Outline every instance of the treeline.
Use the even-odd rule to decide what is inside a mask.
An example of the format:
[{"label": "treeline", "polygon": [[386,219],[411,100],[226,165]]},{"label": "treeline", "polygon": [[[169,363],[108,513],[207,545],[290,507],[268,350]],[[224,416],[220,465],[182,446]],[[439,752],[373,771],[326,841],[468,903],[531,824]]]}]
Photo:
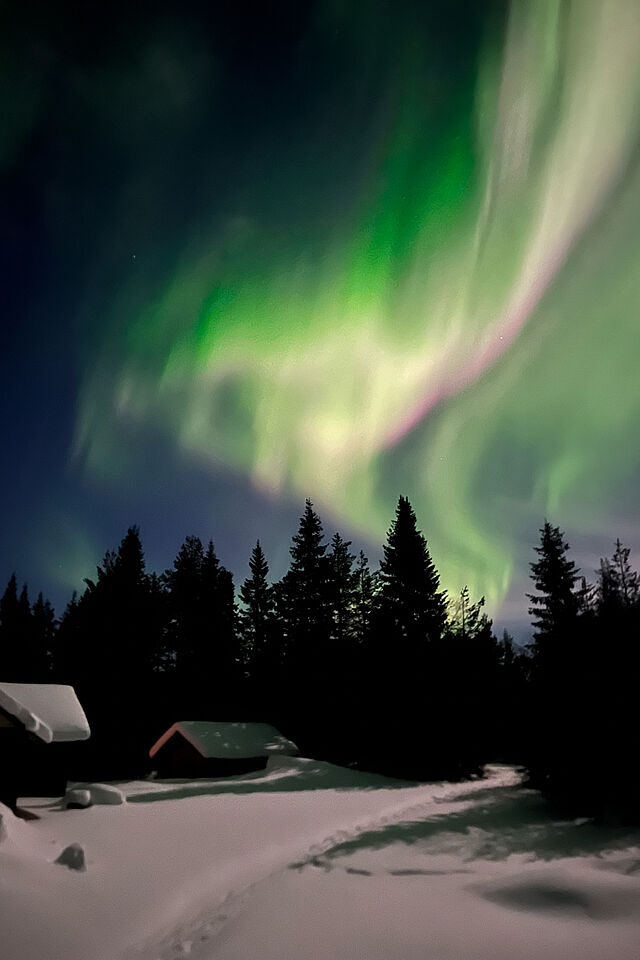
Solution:
[{"label": "treeline", "polygon": [[640,688],[640,578],[630,563],[630,551],[617,540],[612,558],[601,560],[594,584],[588,584],[569,555],[569,547],[561,530],[547,522],[543,526],[536,560],[530,565],[536,592],[529,595],[534,633],[520,683],[524,734],[519,754],[529,771],[532,785],[540,788],[563,809],[602,819],[640,820],[640,779],[636,762],[639,730],[638,695]]},{"label": "treeline", "polygon": [[47,680],[74,684],[89,717],[93,733],[78,755],[91,760],[92,773],[104,778],[140,774],[151,742],[175,719],[250,719],[270,721],[296,742],[305,754],[407,777],[464,776],[497,751],[498,708],[502,700],[504,648],[494,638],[488,618],[465,590],[456,604],[449,604],[409,500],[400,497],[379,568],[373,573],[363,552],[356,557],[338,532],[327,543],[319,517],[308,500],[292,543],[290,568],[278,582],[270,582],[268,562],[258,541],[250,558],[250,574],[235,595],[232,574],[222,565],[211,542],[205,547],[197,537],[187,536],[171,568],[160,575],[146,571],[138,528],[131,527],[116,551],[108,552],[81,596],[72,598],[58,624],[42,597],[30,608],[26,588],[19,594],[14,576],[0,602],[0,646],[3,680]]},{"label": "treeline", "polygon": [[447,598],[409,500],[400,497],[377,571],[337,533],[327,543],[319,517],[308,500],[292,543],[290,567],[280,581],[270,582],[268,562],[258,541],[250,557],[250,574],[235,593],[232,574],[221,564],[213,546],[187,536],[171,568],[160,575],[146,571],[138,528],[131,526],[116,552],[108,552],[81,596],[72,599],[59,622],[41,594],[33,605],[12,577],[0,602],[0,650],[3,680],[73,683],[90,718],[92,740],[71,749],[78,775],[111,778],[140,775],[148,768],[147,751],[154,739],[176,719],[245,719],[270,721],[300,745],[303,754],[408,778],[424,779],[466,777],[494,758],[524,764],[533,784],[572,811],[602,817],[614,812],[633,817],[639,797],[632,756],[638,730],[635,702],[640,680],[640,587],[626,548],[618,542],[612,559],[602,561],[593,586],[580,578],[561,531],[545,522],[531,569],[536,591],[530,595],[534,634],[527,650],[516,648],[506,633],[498,642],[481,600],[473,601],[466,587],[454,602]]}]

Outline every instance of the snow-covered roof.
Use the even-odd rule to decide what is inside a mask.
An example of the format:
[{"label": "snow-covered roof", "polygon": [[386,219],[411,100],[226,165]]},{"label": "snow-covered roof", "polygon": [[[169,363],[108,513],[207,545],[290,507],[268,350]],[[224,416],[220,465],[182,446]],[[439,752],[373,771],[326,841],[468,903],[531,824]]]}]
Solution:
[{"label": "snow-covered roof", "polygon": [[23,724],[25,728],[46,742],[71,741],[87,739],[90,735],[89,724],[72,686],[59,684],[37,683],[0,683],[0,707]]},{"label": "snow-covered roof", "polygon": [[252,758],[276,754],[297,755],[299,751],[295,744],[278,732],[276,728],[264,723],[220,722],[198,721],[181,721],[173,724],[150,749],[149,756],[153,757],[175,733],[179,733],[196,748],[204,758]]}]

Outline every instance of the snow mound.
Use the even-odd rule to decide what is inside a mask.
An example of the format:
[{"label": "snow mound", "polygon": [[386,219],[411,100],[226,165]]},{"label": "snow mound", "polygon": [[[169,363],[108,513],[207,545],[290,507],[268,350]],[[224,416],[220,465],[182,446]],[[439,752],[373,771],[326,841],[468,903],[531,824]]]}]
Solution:
[{"label": "snow mound", "polygon": [[72,843],[63,850],[55,861],[55,863],[66,866],[70,869],[82,872],[86,872],[86,861],[85,852],[82,846],[78,843]]},{"label": "snow mound", "polygon": [[75,783],[69,786],[63,800],[63,806],[68,807],[70,803],[85,807],[92,805],[122,805],[125,801],[125,797],[122,791],[114,785],[101,783]]},{"label": "snow mound", "polygon": [[274,775],[281,777],[286,774],[299,778],[301,789],[377,789],[402,785],[413,786],[413,783],[392,778],[382,775],[340,766],[329,762],[301,757],[275,756],[269,758],[265,771],[265,780]]},{"label": "snow mound", "polygon": [[71,807],[87,808],[92,804],[90,790],[77,788],[70,788],[66,793],[63,799],[63,806],[68,808]]},{"label": "snow mound", "polygon": [[38,683],[29,684],[21,683],[0,683],[0,707],[23,724],[26,730],[34,734],[45,742],[73,741],[87,739],[90,735],[90,727],[72,686],[67,685]]}]

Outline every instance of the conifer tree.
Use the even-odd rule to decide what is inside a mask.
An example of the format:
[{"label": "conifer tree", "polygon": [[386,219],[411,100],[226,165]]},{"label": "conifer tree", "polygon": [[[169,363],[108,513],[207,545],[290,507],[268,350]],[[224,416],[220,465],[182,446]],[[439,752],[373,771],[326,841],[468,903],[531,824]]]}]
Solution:
[{"label": "conifer tree", "polygon": [[632,569],[630,561],[630,549],[623,546],[619,538],[616,541],[616,549],[610,561],[601,561],[607,568],[607,578],[608,598],[609,602],[614,602],[620,607],[627,610],[633,607],[638,602],[640,591],[640,580],[637,573]]},{"label": "conifer tree", "polygon": [[174,654],[169,642],[169,616],[168,597],[163,578],[153,572],[148,577],[148,599],[149,613],[148,628],[150,640],[150,668],[153,674],[167,674],[171,672],[174,666]]},{"label": "conifer tree", "polygon": [[28,682],[33,675],[32,648],[32,620],[26,584],[18,595],[15,572],[10,578],[0,602],[0,669],[3,681]]},{"label": "conifer tree", "polygon": [[85,593],[67,608],[60,627],[60,644],[66,681],[94,691],[106,703],[116,687],[127,691],[140,690],[150,677],[159,639],[150,632],[151,614],[151,598],[138,526],[131,526],[116,551],[107,551],[94,579],[87,578]]},{"label": "conifer tree", "polygon": [[203,666],[210,675],[215,687],[230,692],[227,688],[228,684],[236,685],[240,675],[240,650],[237,641],[236,621],[237,615],[232,574],[220,562],[215,551],[213,541],[210,539],[202,563],[202,594],[204,605],[204,616],[208,627],[207,632],[208,642],[204,650]]},{"label": "conifer tree", "polygon": [[425,730],[430,726],[430,713],[437,713],[433,700],[443,680],[440,672],[434,669],[434,661],[446,627],[447,613],[445,593],[439,588],[439,576],[430,555],[426,540],[418,528],[415,514],[408,499],[399,497],[395,518],[388,533],[378,574],[371,628],[371,638],[367,646],[367,675],[369,729],[376,731],[375,745],[370,739],[369,751],[382,757],[380,769],[393,775],[420,778],[431,773],[427,765],[442,744],[429,743],[429,761],[424,750]]},{"label": "conifer tree", "polygon": [[488,618],[483,612],[485,601],[484,596],[476,603],[472,602],[468,586],[466,584],[461,591],[459,597],[454,606],[454,612],[452,620],[452,631],[464,639],[476,637],[482,630],[486,629]]},{"label": "conifer tree", "polygon": [[288,713],[294,725],[291,729],[301,731],[298,735],[304,737],[318,717],[312,706],[326,684],[326,678],[334,666],[329,649],[331,622],[328,598],[328,563],[321,520],[315,512],[311,501],[307,499],[297,532],[290,547],[291,561],[290,568],[274,589],[278,626],[284,641],[283,681],[282,688]]},{"label": "conifer tree", "polygon": [[581,592],[575,588],[580,575],[574,562],[568,557],[569,545],[560,529],[546,521],[540,531],[540,545],[534,548],[539,558],[530,564],[531,576],[538,593],[526,595],[533,605],[529,609],[534,629],[534,641],[530,648],[533,658],[533,666],[539,677],[542,687],[566,685],[574,662],[578,619],[581,607]]},{"label": "conifer tree", "polygon": [[239,619],[243,642],[243,654],[248,674],[254,679],[263,681],[276,671],[282,651],[275,649],[274,612],[274,600],[273,589],[268,582],[269,567],[259,540],[253,549],[249,562],[250,574],[245,580],[240,588],[240,596],[243,606]]},{"label": "conifer tree", "polygon": [[18,603],[17,582],[15,573],[13,573],[10,578],[0,601],[0,626],[5,629],[9,629],[15,622],[17,617]]},{"label": "conifer tree", "polygon": [[343,539],[339,533],[335,533],[332,539],[329,552],[327,554],[327,594],[331,623],[330,627],[331,637],[336,655],[345,654],[344,644],[353,638],[355,627],[356,592],[358,584],[358,572],[353,569],[355,557],[349,550],[352,542]]},{"label": "conifer tree", "polygon": [[355,576],[356,580],[354,607],[354,631],[359,645],[365,644],[369,637],[374,600],[374,581],[369,566],[368,559],[361,549],[356,562]]},{"label": "conifer tree", "polygon": [[171,617],[169,630],[174,656],[176,677],[183,694],[191,705],[196,701],[203,703],[215,695],[220,696],[222,691],[231,696],[229,684],[237,678],[238,656],[235,634],[235,606],[232,575],[220,563],[211,540],[205,552],[199,538],[192,535],[186,537],[174,562],[173,569],[164,573],[168,594],[168,605]]},{"label": "conifer tree", "polygon": [[168,592],[168,605],[170,613],[169,634],[169,648],[173,653],[173,663],[179,679],[185,683],[198,673],[198,650],[205,631],[202,607],[202,569],[204,561],[204,552],[202,543],[197,536],[187,535],[174,561],[172,569],[165,572],[164,579]]},{"label": "conifer tree", "polygon": [[530,760],[528,764],[534,783],[542,788],[566,793],[572,780],[577,783],[577,772],[584,763],[584,744],[591,738],[585,728],[584,740],[577,744],[573,744],[575,718],[584,714],[585,681],[584,643],[579,626],[580,608],[579,592],[575,588],[579,573],[574,563],[568,556],[569,545],[560,529],[546,521],[540,531],[540,545],[534,548],[539,558],[530,564],[531,577],[538,593],[527,595],[532,603],[530,611],[534,628],[534,641],[530,648],[532,655],[531,686]]},{"label": "conifer tree", "polygon": [[321,520],[313,508],[312,502],[308,499],[290,550],[291,558],[290,568],[278,585],[276,596],[279,616],[284,627],[287,644],[287,659],[303,662],[313,655],[313,643],[326,640],[329,626],[328,593],[328,567]]},{"label": "conifer tree", "polygon": [[540,546],[534,548],[539,558],[531,565],[531,576],[538,594],[526,594],[533,606],[528,609],[533,618],[534,636],[537,644],[534,648],[534,653],[540,653],[540,642],[544,637],[554,636],[571,627],[578,611],[578,601],[575,591],[575,585],[578,578],[578,571],[574,562],[566,556],[569,548],[559,527],[555,527],[546,520],[540,531]]},{"label": "conifer tree", "polygon": [[416,516],[408,499],[401,496],[398,501],[395,519],[388,533],[387,541],[383,547],[384,556],[380,564],[377,606],[386,625],[398,639],[422,643],[439,639],[442,635],[447,619],[447,610],[445,593],[439,589],[439,576],[430,555],[425,538],[417,528]]},{"label": "conifer tree", "polygon": [[34,653],[37,664],[36,670],[39,679],[43,680],[51,678],[54,668],[56,632],[57,625],[54,612],[49,601],[44,599],[41,591],[32,607],[32,630]]}]

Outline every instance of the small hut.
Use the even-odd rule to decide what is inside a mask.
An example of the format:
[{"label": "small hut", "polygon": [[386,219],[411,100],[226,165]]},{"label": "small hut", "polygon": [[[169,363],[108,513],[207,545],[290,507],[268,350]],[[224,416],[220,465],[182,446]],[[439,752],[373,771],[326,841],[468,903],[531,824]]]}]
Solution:
[{"label": "small hut", "polygon": [[263,723],[192,721],[181,721],[173,724],[150,749],[149,755],[153,760],[158,775],[163,778],[177,778],[228,777],[266,768],[269,756],[278,755],[296,756],[299,752],[297,746],[270,725]]},{"label": "small hut", "polygon": [[40,683],[0,683],[0,801],[15,811],[18,796],[62,796],[65,791],[67,778],[62,759],[51,744],[88,739],[90,730],[86,717],[73,688],[67,685]]}]

